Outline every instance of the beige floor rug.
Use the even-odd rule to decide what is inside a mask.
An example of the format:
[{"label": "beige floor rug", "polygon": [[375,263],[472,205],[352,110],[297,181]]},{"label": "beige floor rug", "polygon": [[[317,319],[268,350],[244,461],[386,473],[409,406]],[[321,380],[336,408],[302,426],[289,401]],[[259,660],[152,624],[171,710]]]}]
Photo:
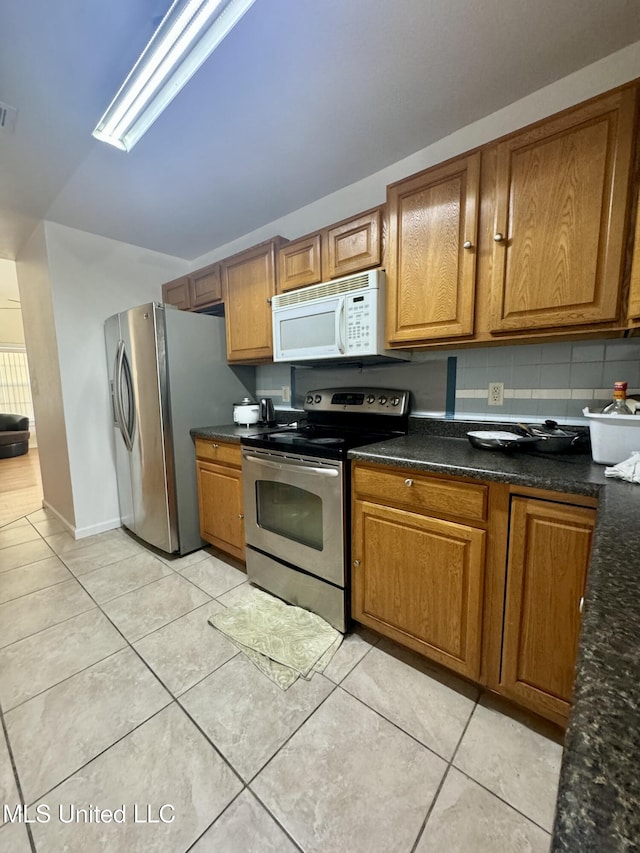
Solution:
[{"label": "beige floor rug", "polygon": [[250,659],[255,666],[285,691],[301,676],[308,680],[316,672],[323,672],[342,642],[342,634],[317,615],[301,608],[288,604],[258,589],[253,589],[242,603],[215,614],[209,620],[210,624],[220,631]]}]

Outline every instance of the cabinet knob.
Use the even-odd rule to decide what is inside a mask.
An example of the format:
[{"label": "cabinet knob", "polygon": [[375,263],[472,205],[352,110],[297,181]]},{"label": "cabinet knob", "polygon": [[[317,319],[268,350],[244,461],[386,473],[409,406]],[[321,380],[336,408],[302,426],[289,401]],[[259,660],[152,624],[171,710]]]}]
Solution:
[{"label": "cabinet knob", "polygon": [[413,486],[413,480],[409,478],[406,478],[404,482],[407,487],[409,487]]},{"label": "cabinet knob", "polygon": [[500,242],[504,241],[505,237],[502,233],[498,232],[499,233],[494,234],[494,241],[496,242]]},{"label": "cabinet knob", "polygon": [[244,513],[243,515],[242,513],[238,515],[238,517],[240,520],[244,519]]},{"label": "cabinet knob", "polygon": [[353,566],[355,567],[359,567],[360,565],[360,560],[354,560],[353,562]]},{"label": "cabinet knob", "polygon": [[581,597],[579,603],[579,613],[582,614],[584,606],[584,597]]},{"label": "cabinet knob", "polygon": [[213,443],[212,446],[214,449],[218,449],[219,447],[220,446],[216,443]]},{"label": "cabinet knob", "polygon": [[267,300],[266,300],[268,304],[271,304],[272,303],[272,299],[271,297],[267,297]]},{"label": "cabinet knob", "polygon": [[470,241],[468,240],[463,243],[463,248],[468,250],[472,248],[473,248],[473,243]]}]

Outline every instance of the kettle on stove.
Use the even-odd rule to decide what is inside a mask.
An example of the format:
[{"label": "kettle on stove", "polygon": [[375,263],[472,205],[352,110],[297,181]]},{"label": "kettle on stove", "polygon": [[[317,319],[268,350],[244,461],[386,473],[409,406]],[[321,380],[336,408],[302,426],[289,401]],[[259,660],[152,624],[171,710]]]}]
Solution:
[{"label": "kettle on stove", "polygon": [[272,398],[266,397],[259,400],[260,421],[270,426],[276,423],[275,413]]}]

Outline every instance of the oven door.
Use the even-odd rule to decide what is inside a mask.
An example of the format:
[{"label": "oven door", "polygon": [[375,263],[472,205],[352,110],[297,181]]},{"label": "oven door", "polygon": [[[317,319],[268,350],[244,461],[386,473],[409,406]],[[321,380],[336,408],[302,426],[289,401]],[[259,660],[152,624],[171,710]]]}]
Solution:
[{"label": "oven door", "polygon": [[345,555],[343,463],[338,461],[295,456],[283,453],[242,448],[243,489],[245,516],[245,535],[247,545],[339,586],[345,587]]}]

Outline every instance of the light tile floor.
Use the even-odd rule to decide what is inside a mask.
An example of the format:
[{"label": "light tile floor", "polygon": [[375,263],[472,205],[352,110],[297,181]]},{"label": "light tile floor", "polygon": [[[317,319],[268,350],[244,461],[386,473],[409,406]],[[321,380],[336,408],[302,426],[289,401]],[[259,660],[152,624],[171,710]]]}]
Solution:
[{"label": "light tile floor", "polygon": [[[348,636],[326,671],[281,692],[206,621],[211,614],[238,601],[251,590],[244,573],[206,550],[178,559],[160,558],[120,529],[76,542],[46,510],[41,510],[0,529],[0,807],[0,849],[5,853],[98,853],[181,853],[358,852],[377,853],[544,853],[549,847],[561,752],[555,730],[537,726],[473,687],[363,628]],[[11,821],[18,804],[26,804],[29,825]]]}]

